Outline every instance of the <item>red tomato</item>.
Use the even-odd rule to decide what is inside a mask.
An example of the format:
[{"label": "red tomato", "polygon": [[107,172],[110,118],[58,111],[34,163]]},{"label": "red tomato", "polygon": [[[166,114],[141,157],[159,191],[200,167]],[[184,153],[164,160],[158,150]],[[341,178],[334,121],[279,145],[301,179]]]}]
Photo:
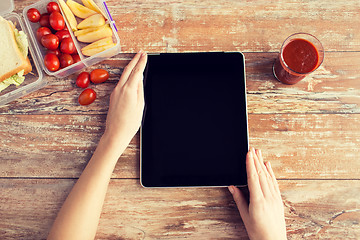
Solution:
[{"label": "red tomato", "polygon": [[60,12],[60,10],[59,5],[55,2],[49,2],[47,5],[47,11],[49,14],[53,12]]},{"label": "red tomato", "polygon": [[41,27],[37,30],[36,35],[36,36],[39,42],[41,42],[41,38],[46,35],[51,34],[52,34],[51,30],[49,28],[45,27]]},{"label": "red tomato", "polygon": [[42,14],[39,21],[40,25],[43,27],[51,28],[49,20],[49,14]]},{"label": "red tomato", "polygon": [[64,53],[71,54],[75,53],[76,50],[75,45],[72,39],[70,38],[65,38],[61,43],[60,47],[60,51]]},{"label": "red tomato", "polygon": [[79,54],[78,56],[78,54],[74,54],[72,56],[75,64],[76,63],[81,61]]},{"label": "red tomato", "polygon": [[109,78],[109,74],[106,70],[100,69],[96,69],[91,72],[90,77],[91,82],[95,83],[95,84],[104,82],[105,81]]},{"label": "red tomato", "polygon": [[52,53],[59,57],[61,54],[59,49],[54,49],[56,50],[49,50],[48,49],[47,54],[49,53]]},{"label": "red tomato", "polygon": [[36,9],[34,8],[30,8],[27,12],[27,16],[29,20],[30,21],[34,23],[38,22],[39,21],[41,16],[40,12]]},{"label": "red tomato", "polygon": [[60,63],[58,58],[55,54],[51,53],[49,53],[45,55],[44,60],[45,67],[50,71],[57,71],[60,67]]},{"label": "red tomato", "polygon": [[74,61],[71,55],[69,54],[61,54],[59,57],[60,64],[61,68],[65,68],[73,64],[74,62]]},{"label": "red tomato", "polygon": [[50,26],[56,31],[63,30],[65,26],[65,22],[63,16],[62,17],[61,13],[54,11],[56,12],[52,12],[49,17]]},{"label": "red tomato", "polygon": [[47,34],[41,38],[41,44],[46,48],[50,50],[54,50],[58,48],[59,46],[59,40],[57,36],[53,34]]},{"label": "red tomato", "polygon": [[95,91],[89,88],[87,89],[85,89],[80,95],[78,99],[78,102],[82,105],[88,105],[92,103],[96,99],[96,95]]},{"label": "red tomato", "polygon": [[87,88],[89,86],[90,82],[90,74],[87,72],[83,72],[79,74],[76,80],[76,85],[81,88]]},{"label": "red tomato", "polygon": [[55,34],[59,39],[59,40],[61,43],[63,39],[67,38],[71,38],[70,34],[68,30],[60,30],[61,31],[57,31]]}]

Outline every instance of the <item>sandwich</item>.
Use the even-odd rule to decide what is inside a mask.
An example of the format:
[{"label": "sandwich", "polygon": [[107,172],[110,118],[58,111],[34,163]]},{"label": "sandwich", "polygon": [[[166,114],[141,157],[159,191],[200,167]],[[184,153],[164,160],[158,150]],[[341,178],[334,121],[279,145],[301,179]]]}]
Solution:
[{"label": "sandwich", "polygon": [[28,56],[28,52],[29,44],[28,39],[26,35],[23,31],[18,31],[12,22],[6,20],[0,16],[0,91],[4,90],[7,87],[12,84],[19,86],[25,79],[25,75],[32,71],[32,66],[29,60]]}]

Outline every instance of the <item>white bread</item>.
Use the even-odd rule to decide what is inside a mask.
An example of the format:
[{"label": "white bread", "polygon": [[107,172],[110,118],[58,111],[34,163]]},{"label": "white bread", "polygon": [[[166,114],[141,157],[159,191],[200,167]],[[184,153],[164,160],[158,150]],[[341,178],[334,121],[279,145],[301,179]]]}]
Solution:
[{"label": "white bread", "polygon": [[12,25],[6,20],[0,17],[0,82],[1,82],[15,74],[16,74],[22,70],[25,70],[25,74],[29,73],[32,69],[29,59],[24,57],[20,51],[16,41]]}]

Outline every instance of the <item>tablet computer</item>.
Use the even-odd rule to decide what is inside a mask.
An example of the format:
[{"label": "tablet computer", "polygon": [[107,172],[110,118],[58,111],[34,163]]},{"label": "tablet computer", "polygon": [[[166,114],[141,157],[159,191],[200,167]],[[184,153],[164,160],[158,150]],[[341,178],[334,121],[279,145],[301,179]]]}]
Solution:
[{"label": "tablet computer", "polygon": [[245,159],[248,148],[248,130],[244,56],[240,53],[166,53],[149,55],[144,77],[145,111],[141,131],[141,158],[140,175],[141,184],[145,187],[180,187],[246,185],[247,181]]}]

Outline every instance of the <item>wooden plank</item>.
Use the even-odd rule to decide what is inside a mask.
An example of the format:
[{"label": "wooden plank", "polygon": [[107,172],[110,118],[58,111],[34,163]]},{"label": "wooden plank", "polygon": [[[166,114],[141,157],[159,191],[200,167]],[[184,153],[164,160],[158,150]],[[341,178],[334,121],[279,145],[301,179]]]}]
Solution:
[{"label": "wooden plank", "polygon": [[[4,153],[0,158],[0,167],[1,177],[75,177],[79,176],[89,159],[90,159],[105,128],[105,124],[106,116],[102,115],[95,116],[53,115],[26,115],[12,116],[12,115],[1,119],[3,129],[0,132],[0,152]],[[133,177],[138,175],[137,159],[139,158],[139,138],[137,135],[131,142],[121,158],[116,171],[120,172],[121,177]]]},{"label": "wooden plank", "polygon": [[277,114],[275,115],[249,115],[249,125],[250,145],[263,149],[265,160],[271,161],[277,178],[311,179],[326,179],[333,178],[350,179],[360,179],[360,165],[359,132],[358,128],[360,119],[360,115],[344,115],[324,114],[320,115],[308,114],[301,115],[297,114]]},{"label": "wooden plank", "polygon": [[340,53],[326,53],[324,63],[317,70],[295,85],[286,85],[281,83],[275,79],[272,73],[272,66],[277,54],[264,55],[251,53],[246,53],[246,69],[248,100],[248,112],[261,114],[268,113],[360,113],[360,74],[357,66],[360,66],[360,53]]},{"label": "wooden plank", "polygon": [[[272,65],[277,53],[245,53],[248,102],[248,113],[265,113],[269,114],[278,113],[360,113],[360,74],[358,70],[360,65],[360,52],[332,52],[326,54],[325,62],[319,69],[302,81],[295,85],[283,85],[272,76]],[[91,86],[97,92],[98,98],[93,104],[85,107],[78,104],[77,99],[82,90],[75,86],[76,74],[64,79],[49,78],[49,86],[0,108],[0,115],[11,114],[106,114],[110,94],[125,67],[133,55],[121,54],[89,69],[100,68],[108,69],[111,75],[110,80],[105,83]]]},{"label": "wooden plank", "polygon": [[[117,26],[123,52],[134,52],[142,48],[152,52],[214,51],[259,51],[263,52],[278,51],[286,37],[295,32],[305,32],[317,35],[327,51],[360,51],[360,44],[359,26],[360,24],[360,6],[358,0],[338,1],[326,0],[320,1],[299,0],[291,1],[241,1],[223,0],[219,1],[205,0],[169,1],[157,0],[127,1],[107,0],[106,2]],[[24,7],[35,2],[34,0],[15,0],[16,12],[22,12]]]},{"label": "wooden plank", "polygon": [[333,2],[329,0],[318,2],[297,0],[293,1],[233,1],[229,0],[215,1],[208,0],[204,1],[138,1],[123,1],[121,7],[117,6],[116,0],[109,0],[108,4],[119,29],[119,35],[122,40],[123,51],[132,52],[141,48],[146,48],[153,52],[211,51],[259,51],[266,52],[279,50],[286,37],[296,32],[304,32],[311,33],[317,36],[323,44],[325,49],[329,51],[347,51],[351,50],[358,51],[360,43],[359,30],[356,26],[360,24],[360,6],[358,0]]},{"label": "wooden plank", "polygon": [[280,186],[284,202],[286,207],[285,212],[285,216],[287,225],[287,229],[290,239],[339,239],[343,238],[352,239],[360,239],[360,229],[359,225],[360,219],[359,199],[360,193],[360,188],[359,181],[339,181],[333,180],[331,181],[280,181]]},{"label": "wooden plank", "polygon": [[[113,179],[110,184],[99,226],[96,239],[247,239],[246,232],[231,196],[226,188],[190,188],[168,189],[146,189],[141,187],[138,180],[120,179]],[[294,181],[287,180],[279,182],[285,206],[285,214],[289,239],[319,238],[326,239],[340,239],[346,236],[347,239],[360,239],[360,212],[359,205],[360,181],[333,180],[329,181]],[[73,185],[75,180],[60,179],[0,179],[0,213],[1,217],[0,228],[0,238],[4,240],[9,239],[44,239],[48,232],[55,217],[63,202]]]},{"label": "wooden plank", "polygon": [[[265,160],[271,161],[278,178],[305,179],[311,178],[320,179],[360,179],[360,161],[359,136],[360,114],[322,114],[318,115],[308,114],[249,114],[249,128],[250,144],[263,150]],[[0,130],[0,152],[4,153],[0,157],[0,177],[63,177],[67,178],[78,177],[87,162],[90,158],[104,130],[105,122],[105,115],[80,116],[72,115],[13,115],[0,117],[3,126]],[[139,178],[139,135],[137,135],[118,162],[113,176],[119,178]]]}]

